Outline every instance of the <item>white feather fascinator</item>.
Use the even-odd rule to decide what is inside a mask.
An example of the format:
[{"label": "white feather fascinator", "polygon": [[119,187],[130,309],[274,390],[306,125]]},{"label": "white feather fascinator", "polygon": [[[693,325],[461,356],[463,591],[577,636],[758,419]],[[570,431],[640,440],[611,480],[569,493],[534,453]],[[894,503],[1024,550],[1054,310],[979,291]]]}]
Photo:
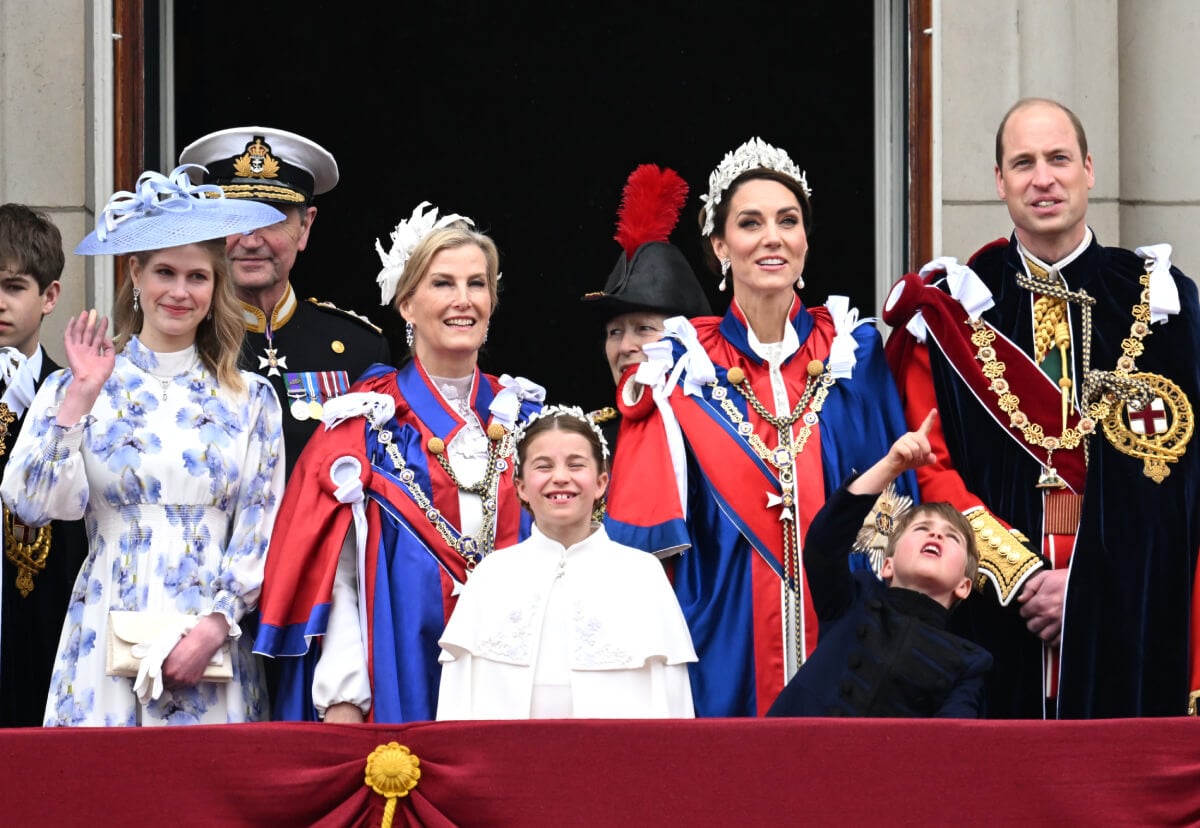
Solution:
[{"label": "white feather fascinator", "polygon": [[461,221],[473,227],[474,223],[470,218],[456,214],[449,214],[438,218],[438,208],[431,206],[430,202],[422,201],[407,220],[401,220],[390,234],[392,243],[390,251],[385,251],[380,241],[376,241],[376,248],[381,260],[382,268],[377,277],[377,282],[381,289],[381,305],[389,305],[393,301],[396,289],[406,263],[417,245],[433,231]]}]

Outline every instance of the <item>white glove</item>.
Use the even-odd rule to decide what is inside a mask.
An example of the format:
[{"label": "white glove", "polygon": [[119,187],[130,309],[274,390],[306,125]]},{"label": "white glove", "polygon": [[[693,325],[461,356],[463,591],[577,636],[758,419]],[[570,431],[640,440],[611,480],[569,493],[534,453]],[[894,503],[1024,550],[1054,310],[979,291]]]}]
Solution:
[{"label": "white glove", "polygon": [[157,700],[163,693],[162,664],[187,630],[176,628],[164,632],[151,642],[134,644],[131,650],[132,654],[140,659],[139,669],[134,684],[134,692],[142,704],[147,704],[152,700]]}]

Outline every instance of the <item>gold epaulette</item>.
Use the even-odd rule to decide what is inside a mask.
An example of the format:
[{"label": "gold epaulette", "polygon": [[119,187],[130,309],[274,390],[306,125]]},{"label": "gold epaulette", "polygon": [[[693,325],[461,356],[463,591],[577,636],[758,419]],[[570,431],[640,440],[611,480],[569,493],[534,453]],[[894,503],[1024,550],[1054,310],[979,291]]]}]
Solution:
[{"label": "gold epaulette", "polygon": [[607,406],[600,409],[589,412],[587,416],[593,423],[600,424],[612,421],[618,416],[615,407]]},{"label": "gold epaulette", "polygon": [[1200,690],[1190,692],[1187,710],[1187,715],[1192,716],[1197,716],[1197,706],[1198,698],[1200,698]]},{"label": "gold epaulette", "polygon": [[358,321],[378,334],[382,334],[382,328],[374,324],[369,318],[364,315],[351,310],[339,307],[328,301],[321,301],[314,297],[309,297],[307,301],[320,308],[335,311],[344,316]]},{"label": "gold epaulette", "polygon": [[980,558],[975,587],[982,592],[989,581],[995,589],[1001,606],[1006,606],[1010,603],[1028,577],[1045,565],[1044,560],[1036,553],[1028,548],[1029,539],[1018,531],[1005,528],[997,519],[981,506],[964,513],[974,531]]}]

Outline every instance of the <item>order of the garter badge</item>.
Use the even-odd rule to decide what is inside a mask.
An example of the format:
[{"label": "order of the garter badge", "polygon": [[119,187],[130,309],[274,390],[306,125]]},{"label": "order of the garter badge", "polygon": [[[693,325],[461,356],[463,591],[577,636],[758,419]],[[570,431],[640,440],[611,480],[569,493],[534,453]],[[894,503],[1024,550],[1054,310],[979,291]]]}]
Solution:
[{"label": "order of the garter badge", "polygon": [[1162,376],[1150,373],[1130,374],[1131,379],[1146,383],[1154,394],[1145,405],[1137,400],[1111,399],[1111,406],[1101,421],[1105,435],[1114,448],[1130,456],[1144,460],[1144,475],[1159,484],[1171,473],[1168,464],[1176,463],[1183,455],[1194,432],[1194,417],[1191,403],[1179,386]]}]

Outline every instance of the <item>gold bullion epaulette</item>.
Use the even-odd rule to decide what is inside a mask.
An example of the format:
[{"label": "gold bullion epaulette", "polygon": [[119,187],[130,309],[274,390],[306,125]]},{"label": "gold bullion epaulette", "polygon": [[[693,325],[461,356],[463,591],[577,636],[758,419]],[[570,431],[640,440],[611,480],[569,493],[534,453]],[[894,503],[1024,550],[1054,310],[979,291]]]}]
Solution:
[{"label": "gold bullion epaulette", "polygon": [[994,587],[1001,606],[1007,606],[1032,574],[1045,566],[1045,561],[1041,556],[1028,548],[1029,539],[1016,530],[1009,530],[981,506],[964,513],[975,534],[980,560],[975,587],[982,592],[989,582]]},{"label": "gold bullion epaulette", "polygon": [[356,321],[368,328],[377,334],[382,334],[382,328],[376,325],[367,317],[354,311],[341,308],[327,301],[320,301],[314,297],[310,297],[306,300],[318,307],[328,311],[332,311],[342,316]]}]

